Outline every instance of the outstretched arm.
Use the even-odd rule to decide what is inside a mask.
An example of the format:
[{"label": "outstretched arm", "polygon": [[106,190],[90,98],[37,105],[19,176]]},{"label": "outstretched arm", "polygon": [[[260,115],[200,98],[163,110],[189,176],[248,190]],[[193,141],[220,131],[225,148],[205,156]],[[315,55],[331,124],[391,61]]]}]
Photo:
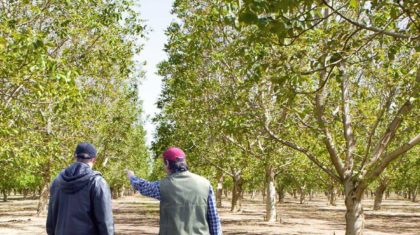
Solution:
[{"label": "outstretched arm", "polygon": [[160,182],[158,181],[150,182],[145,180],[141,178],[136,177],[132,171],[127,170],[127,175],[133,188],[138,191],[138,192],[144,196],[147,196],[155,199],[160,200]]}]

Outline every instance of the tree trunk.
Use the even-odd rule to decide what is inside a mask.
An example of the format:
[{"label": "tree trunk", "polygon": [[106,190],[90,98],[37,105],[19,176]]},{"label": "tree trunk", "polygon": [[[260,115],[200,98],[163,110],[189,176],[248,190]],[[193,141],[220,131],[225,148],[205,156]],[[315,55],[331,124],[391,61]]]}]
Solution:
[{"label": "tree trunk", "polygon": [[117,199],[118,197],[118,189],[116,188],[111,187],[110,189],[111,191],[111,195],[112,199]]},{"label": "tree trunk", "polygon": [[47,163],[44,169],[43,174],[43,185],[44,186],[40,187],[40,195],[37,208],[37,216],[39,216],[43,214],[47,211],[47,205],[49,197],[50,191],[50,176],[51,162],[51,158]]},{"label": "tree trunk", "polygon": [[266,221],[271,222],[275,222],[276,220],[277,213],[276,212],[276,191],[274,182],[275,174],[272,166],[270,165],[266,167],[266,188],[267,192],[266,205]]},{"label": "tree trunk", "polygon": [[232,177],[234,186],[233,189],[232,193],[231,210],[232,212],[236,212],[241,210],[241,202],[242,184],[242,179],[240,174],[236,174]]},{"label": "tree trunk", "polygon": [[373,210],[380,210],[383,198],[384,191],[385,191],[387,187],[387,183],[381,180],[381,181],[375,192],[375,196]]},{"label": "tree trunk", "polygon": [[299,192],[300,196],[299,200],[300,198],[300,204],[304,204],[305,200],[305,195],[306,197],[305,193],[305,189],[306,187],[305,185],[301,187],[299,187]]},{"label": "tree trunk", "polygon": [[28,189],[24,189],[22,190],[23,198],[23,199],[27,199],[27,194],[28,196],[29,190]]},{"label": "tree trunk", "polygon": [[40,196],[38,203],[37,210],[37,216],[43,215],[47,210],[47,206],[49,195],[49,182],[45,182],[43,187],[41,191]]},{"label": "tree trunk", "polygon": [[241,186],[238,193],[239,193],[239,195],[237,199],[237,210],[238,212],[242,211],[242,207],[243,195],[242,184]]},{"label": "tree trunk", "polygon": [[284,187],[282,186],[280,186],[280,188],[279,186],[277,190],[278,194],[278,202],[280,203],[284,203],[285,193]]},{"label": "tree trunk", "polygon": [[120,198],[124,196],[124,188],[122,187],[118,189],[118,198]]},{"label": "tree trunk", "polygon": [[223,174],[219,174],[217,186],[216,191],[216,207],[218,208],[222,208],[222,202],[223,186],[223,178],[224,178]]},{"label": "tree trunk", "polygon": [[[50,175],[53,158],[49,158],[45,165],[42,169],[43,182],[42,187],[40,187],[39,199],[37,209],[37,216],[43,215],[47,210],[48,202],[50,191]],[[51,116],[49,116],[47,117],[46,118],[46,142],[50,141],[52,137],[52,120]],[[51,115],[53,112],[53,102],[50,102],[48,106],[48,114]],[[44,116],[43,113],[42,116]]]},{"label": "tree trunk", "polygon": [[6,190],[2,190],[3,196],[3,202],[7,202],[8,201],[8,197],[7,192]]},{"label": "tree trunk", "polygon": [[350,177],[350,179],[345,180],[344,184],[345,192],[345,196],[346,216],[345,214],[346,222],[346,235],[359,235],[363,234],[364,226],[364,214],[362,205],[361,200],[361,195],[356,195],[356,188]]},{"label": "tree trunk", "polygon": [[313,193],[314,194],[312,189],[310,189],[309,192],[309,201],[312,201],[313,199],[313,195],[314,197]]},{"label": "tree trunk", "polygon": [[252,190],[251,195],[251,199],[254,199],[256,195],[256,190],[254,190],[256,189]]},{"label": "tree trunk", "polygon": [[329,200],[329,204],[333,206],[336,206],[337,193],[334,184],[331,184],[329,187],[329,191],[328,196]]},{"label": "tree trunk", "polygon": [[411,200],[412,202],[416,202],[416,198],[418,190],[418,187],[415,187],[412,191]]},{"label": "tree trunk", "polygon": [[293,189],[293,198],[296,199],[297,199],[297,190],[295,189]]},{"label": "tree trunk", "polygon": [[225,198],[228,198],[228,190],[226,189],[222,190],[224,191]]},{"label": "tree trunk", "polygon": [[[266,200],[266,190],[262,190],[262,197],[264,203]],[[266,188],[266,186],[263,187]]]},{"label": "tree trunk", "polygon": [[390,191],[388,189],[385,194],[385,198],[388,199],[389,199],[390,195]]}]

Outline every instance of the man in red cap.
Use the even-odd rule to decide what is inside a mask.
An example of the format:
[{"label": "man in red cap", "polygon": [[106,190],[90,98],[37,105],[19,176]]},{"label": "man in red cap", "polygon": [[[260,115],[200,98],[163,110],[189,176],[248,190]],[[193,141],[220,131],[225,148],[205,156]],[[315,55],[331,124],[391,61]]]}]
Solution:
[{"label": "man in red cap", "polygon": [[220,220],[216,208],[213,190],[209,181],[201,176],[189,172],[186,160],[186,155],[181,149],[174,147],[169,147],[163,154],[163,159],[168,176],[161,180],[153,182],[149,182],[143,179],[136,177],[132,171],[127,170],[127,175],[133,187],[143,195],[147,196],[160,200],[160,235],[206,235],[204,234],[218,235],[222,234]]}]

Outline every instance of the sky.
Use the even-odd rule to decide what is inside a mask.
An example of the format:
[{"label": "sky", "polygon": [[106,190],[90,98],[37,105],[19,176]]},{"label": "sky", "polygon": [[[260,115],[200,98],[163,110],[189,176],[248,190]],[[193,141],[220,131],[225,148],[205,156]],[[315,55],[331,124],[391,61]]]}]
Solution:
[{"label": "sky", "polygon": [[143,107],[145,124],[145,128],[147,133],[146,138],[146,143],[150,146],[155,128],[151,121],[151,120],[159,111],[156,106],[156,103],[162,88],[162,78],[156,74],[157,72],[157,64],[167,58],[167,57],[163,49],[167,39],[164,33],[166,29],[172,21],[174,21],[176,17],[172,16],[170,13],[173,2],[173,0],[139,0],[141,18],[145,20],[146,26],[149,30],[146,41],[144,41],[144,47],[141,53],[138,55],[141,61],[146,61],[146,65],[142,68],[145,73],[145,77],[142,81],[139,91],[140,98],[143,102]]}]

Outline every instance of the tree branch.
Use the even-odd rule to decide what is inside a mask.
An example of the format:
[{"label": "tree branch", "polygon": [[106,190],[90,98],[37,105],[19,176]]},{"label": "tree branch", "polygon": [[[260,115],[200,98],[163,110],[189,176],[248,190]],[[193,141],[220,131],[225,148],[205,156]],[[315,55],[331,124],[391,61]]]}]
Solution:
[{"label": "tree branch", "polygon": [[[326,125],[326,120],[324,119],[325,91],[325,86],[321,91],[316,94],[315,111],[317,119],[317,121],[324,135],[323,138],[324,144],[325,144],[329,154],[331,160],[335,168],[341,179],[344,179],[343,171],[343,164],[341,160],[338,155],[332,136],[329,130]],[[325,73],[325,71],[320,74],[321,79]]]},{"label": "tree branch", "polygon": [[353,153],[355,149],[355,138],[353,132],[352,123],[352,119],[350,111],[350,99],[351,101],[350,94],[350,80],[347,73],[345,72],[345,68],[342,64],[340,67],[340,72],[342,72],[343,76],[341,80],[341,92],[342,98],[341,103],[343,115],[342,121],[343,123],[343,127],[344,135],[346,143],[346,152],[345,167],[345,171],[350,172],[353,168],[354,161],[353,157]]},{"label": "tree branch", "polygon": [[340,177],[333,172],[322,164],[317,158],[306,149],[296,144],[282,139],[273,133],[268,126],[268,122],[265,126],[265,129],[271,137],[275,140],[288,147],[304,154],[305,155],[313,162],[325,172],[333,178],[341,182],[341,181]]},{"label": "tree branch", "polygon": [[323,3],[329,8],[337,14],[342,18],[348,22],[356,26],[364,29],[382,34],[383,34],[397,38],[404,38],[411,39],[415,39],[420,37],[420,35],[413,36],[399,33],[390,31],[386,31],[385,29],[380,29],[375,27],[369,26],[363,24],[353,20],[343,15],[343,14],[336,10],[330,5],[328,3],[326,0],[323,0]]},{"label": "tree branch", "polygon": [[[378,142],[373,152],[371,161],[365,166],[361,168],[362,178],[367,172],[364,170],[374,165],[381,157],[383,153],[389,145],[394,138],[397,131],[401,123],[406,115],[412,110],[414,106],[415,98],[413,97],[409,97],[406,101],[400,108],[396,114],[394,118],[389,124],[385,132],[382,137]],[[419,92],[420,74],[420,69],[418,69],[417,72],[412,93],[414,96],[418,96]]]},{"label": "tree branch", "polygon": [[253,154],[257,156],[257,154],[253,151],[252,151],[250,147],[252,146],[250,144],[249,148],[250,149],[248,149],[239,143],[234,139],[231,136],[225,135],[222,137],[226,140],[227,140],[244,151],[245,153],[249,153]]},{"label": "tree branch", "polygon": [[[306,91],[296,91],[296,89],[294,89],[296,94],[313,94],[318,92],[322,89],[324,88],[324,87],[327,83],[331,75],[334,68],[337,64],[338,63],[332,63],[332,64],[325,66],[321,69],[317,69],[310,71],[304,72],[307,73],[308,73],[308,75],[317,71],[321,71],[326,69],[326,68],[331,66],[331,67],[326,77],[321,83],[319,87],[314,91],[304,92]],[[342,59],[338,60],[341,61],[342,61]]]},{"label": "tree branch", "polygon": [[417,134],[416,136],[409,141],[405,143],[401,146],[397,148],[393,151],[389,153],[384,156],[381,162],[372,172],[369,176],[370,177],[366,177],[366,181],[370,182],[369,181],[379,176],[391,162],[411,149],[415,146],[420,143],[420,134]]},{"label": "tree branch", "polygon": [[395,92],[395,88],[393,88],[390,92],[385,104],[378,115],[377,116],[376,120],[368,136],[368,143],[366,148],[364,157],[360,166],[362,168],[364,165],[367,159],[370,152],[370,148],[372,143],[372,139],[375,134],[377,128],[384,114],[384,113],[388,111],[391,104],[392,98]]},{"label": "tree branch", "polygon": [[412,17],[410,13],[412,13],[404,7],[401,3],[400,1],[396,1],[398,5],[402,10],[408,17],[414,25],[415,25],[418,30],[420,29],[419,24],[418,26],[416,22]]},{"label": "tree branch", "polygon": [[388,126],[385,133],[377,144],[374,150],[371,163],[372,164],[381,156],[392,140],[395,136],[395,134],[399,127],[402,121],[404,116],[411,110],[413,106],[409,99],[401,107],[398,111],[391,123]]},{"label": "tree branch", "polygon": [[5,107],[7,108],[12,100],[15,96],[15,95],[17,96],[19,92],[23,87],[22,83],[21,85],[17,86],[13,91],[11,95],[10,95],[5,103]]}]

